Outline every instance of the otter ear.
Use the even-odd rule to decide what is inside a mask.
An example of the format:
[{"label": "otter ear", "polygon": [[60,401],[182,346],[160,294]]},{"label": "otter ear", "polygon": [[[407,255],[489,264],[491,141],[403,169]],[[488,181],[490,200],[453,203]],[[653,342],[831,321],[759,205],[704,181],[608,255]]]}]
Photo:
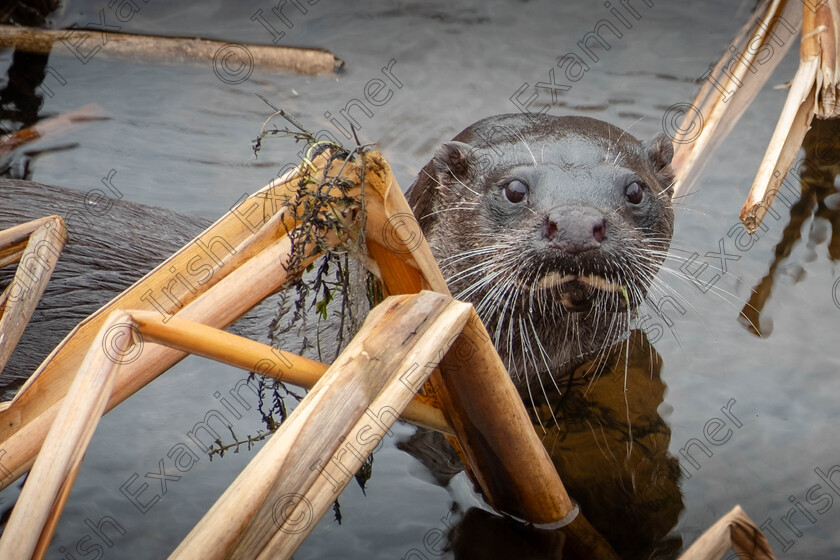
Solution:
[{"label": "otter ear", "polygon": [[643,145],[648,158],[652,164],[653,168],[656,173],[662,172],[666,167],[670,166],[674,153],[673,145],[670,139],[664,133],[660,133],[653,138],[644,142]]},{"label": "otter ear", "polygon": [[450,184],[454,182],[464,182],[470,178],[471,174],[471,167],[473,163],[471,155],[473,147],[464,143],[455,141],[451,141],[443,144],[437,148],[432,160],[439,179],[443,184]]},{"label": "otter ear", "polygon": [[[665,134],[661,133],[649,140],[643,142],[643,147],[656,175],[664,188],[668,188],[674,180],[674,173],[671,164],[674,154],[673,144],[670,139]],[[673,188],[669,192],[674,193]]]}]

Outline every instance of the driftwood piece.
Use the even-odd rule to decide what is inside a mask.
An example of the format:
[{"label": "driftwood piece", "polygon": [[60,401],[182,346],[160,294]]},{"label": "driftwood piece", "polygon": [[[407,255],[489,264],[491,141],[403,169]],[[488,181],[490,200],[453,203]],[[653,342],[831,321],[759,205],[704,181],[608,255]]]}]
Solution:
[{"label": "driftwood piece", "polygon": [[5,259],[0,251],[0,265],[19,263],[13,280],[0,297],[0,373],[5,366],[24,331],[46,287],[64,246],[67,236],[63,219],[57,215],[34,221],[0,233],[0,250],[6,250]]},{"label": "driftwood piece", "polygon": [[[329,365],[297,355],[236,335],[175,316],[165,323],[158,315],[145,311],[129,311],[130,316],[142,335],[144,342],[154,342],[250,371],[308,389],[312,388],[328,369]],[[452,430],[439,410],[415,398],[403,409],[402,419],[413,424],[450,434]],[[283,362],[288,368],[269,367],[279,361]]]},{"label": "driftwood piece", "polygon": [[816,10],[807,2],[803,2],[802,37],[800,48],[800,65],[791,83],[790,90],[780,117],[740,215],[746,229],[751,233],[756,231],[790,169],[814,117],[825,119],[840,116],[840,106],[838,102],[838,79],[840,75],[837,56],[840,33],[840,0],[827,0]]},{"label": "driftwood piece", "polygon": [[102,342],[106,339],[109,330],[127,319],[125,313],[115,312],[103,326],[97,337],[98,344],[92,345],[46,437],[42,448],[17,501],[0,540],[0,558],[29,560],[27,559],[42,556],[51,537],[57,520],[71,489],[88,444],[103,413],[112,389],[118,363],[111,360],[103,350]]},{"label": "driftwood piece", "polygon": [[248,44],[244,45],[198,38],[177,38],[130,34],[81,29],[51,30],[0,25],[0,48],[14,48],[35,53],[75,56],[86,62],[95,56],[124,61],[157,64],[212,63],[222,79],[230,79],[232,83],[240,83],[240,78],[255,68],[267,71],[292,71],[302,74],[317,74],[332,73],[344,65],[343,61],[326,50],[309,48],[266,46]]},{"label": "driftwood piece", "polygon": [[44,119],[33,125],[10,134],[0,136],[0,155],[14,150],[27,143],[65,132],[75,124],[108,119],[108,115],[98,104],[89,104],[74,110],[57,116]]},{"label": "driftwood piece", "polygon": [[732,510],[715,523],[688,548],[678,560],[719,560],[730,549],[734,550],[738,558],[743,558],[753,560],[776,560],[765,536],[746,514],[740,506],[735,506]]},{"label": "driftwood piece", "polygon": [[289,417],[171,556],[175,558],[286,558],[290,556],[384,437],[402,409],[413,397],[415,383],[423,381],[432,370],[424,365],[436,362],[462,329],[470,314],[471,306],[432,292],[424,292],[417,296],[392,296],[373,310],[357,335]]},{"label": "driftwood piece", "polygon": [[715,66],[708,71],[700,89],[691,104],[674,105],[671,109],[685,114],[680,124],[675,127],[670,118],[679,118],[679,112],[667,112],[662,123],[675,142],[675,153],[672,164],[676,179],[673,195],[678,196],[687,193],[714,152],[730,132],[795,42],[796,35],[802,23],[800,3],[794,0],[763,0],[756,8],[750,21],[741,29]]}]

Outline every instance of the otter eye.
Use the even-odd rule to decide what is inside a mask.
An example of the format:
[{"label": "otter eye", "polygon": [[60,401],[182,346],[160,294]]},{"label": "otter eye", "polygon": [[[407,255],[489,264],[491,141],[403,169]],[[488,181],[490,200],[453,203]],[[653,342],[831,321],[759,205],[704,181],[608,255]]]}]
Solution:
[{"label": "otter eye", "polygon": [[522,201],[528,193],[528,186],[520,180],[512,180],[505,186],[504,193],[507,200],[512,203],[518,203]]},{"label": "otter eye", "polygon": [[625,189],[625,195],[627,200],[632,204],[638,204],[642,201],[643,195],[643,191],[641,183],[638,181],[634,181],[628,185]]}]

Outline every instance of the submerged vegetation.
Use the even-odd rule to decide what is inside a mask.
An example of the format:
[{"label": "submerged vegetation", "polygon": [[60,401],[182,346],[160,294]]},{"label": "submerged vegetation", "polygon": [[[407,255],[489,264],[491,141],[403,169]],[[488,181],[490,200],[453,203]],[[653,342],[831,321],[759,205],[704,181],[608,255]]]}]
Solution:
[{"label": "submerged vegetation", "polygon": [[[365,217],[364,202],[364,154],[371,146],[358,143],[352,150],[331,141],[319,140],[291,115],[262,99],[275,110],[264,123],[252,146],[256,158],[263,147],[263,140],[274,138],[291,138],[305,144],[294,196],[285,195],[280,199],[281,211],[287,218],[283,223],[293,248],[284,266],[293,281],[279,294],[274,317],[269,326],[269,336],[272,347],[287,349],[294,344],[294,352],[331,364],[359,329],[367,312],[384,299],[381,282],[361,264],[369,261],[364,240]],[[226,443],[218,438],[208,451],[210,457],[221,456],[231,450],[236,454],[243,445],[248,450],[274,433],[290,414],[286,398],[299,402],[306,396],[280,380],[267,378],[252,372],[248,380],[255,382],[259,393],[258,410],[265,428],[240,440],[231,429],[232,442]],[[356,185],[342,176],[348,162],[360,164],[361,204],[349,191]],[[355,478],[363,490],[372,473],[373,456],[365,461]],[[322,257],[308,266],[303,265],[311,256],[322,253]],[[286,125],[281,128],[272,123],[277,116],[285,119]],[[336,500],[334,511],[336,521],[341,522],[340,506]],[[342,241],[336,246],[328,241],[328,237]],[[313,161],[322,158],[317,167]]]}]

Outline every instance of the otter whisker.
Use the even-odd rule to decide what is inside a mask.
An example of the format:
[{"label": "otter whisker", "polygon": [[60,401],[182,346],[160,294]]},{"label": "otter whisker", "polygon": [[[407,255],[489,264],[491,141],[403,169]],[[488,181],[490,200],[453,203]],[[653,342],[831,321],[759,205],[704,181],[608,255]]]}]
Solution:
[{"label": "otter whisker", "polygon": [[481,247],[459,253],[440,259],[439,264],[450,266],[456,263],[469,258],[495,252],[504,248],[500,245],[489,245],[491,246]]},{"label": "otter whisker", "polygon": [[676,185],[677,181],[673,180],[668,186],[657,194],[657,197],[662,197],[669,190]]},{"label": "otter whisker", "polygon": [[[478,263],[463,269],[445,278],[448,283],[453,283],[464,278],[475,275],[476,273],[487,272],[494,263],[489,261],[479,261]],[[453,264],[472,257],[480,253],[475,253],[477,254],[465,256],[447,264],[446,269],[453,268]],[[496,252],[495,251],[486,251],[490,253]]]},{"label": "otter whisker", "polygon": [[[752,320],[743,313],[743,307],[740,308],[734,304],[728,299],[721,294],[725,294],[738,301],[741,306],[754,308],[750,303],[743,300],[738,296],[716,286],[711,286],[709,291],[710,291],[719,297],[721,301],[722,301],[737,311],[741,317],[743,317],[755,331],[759,338],[764,339],[760,329],[754,324]],[[671,274],[688,282],[688,280],[675,272],[665,268],[661,270],[671,273]]]},{"label": "otter whisker", "polygon": [[[548,353],[545,349],[533,323],[533,319],[531,315],[527,316],[534,338],[534,340],[540,352],[540,356],[542,360],[549,378],[550,378],[558,395],[562,395],[562,392],[556,382],[553,375],[551,375],[551,367],[549,361],[550,361]],[[537,376],[544,393],[545,395],[545,390],[542,383],[538,369]],[[552,411],[552,417],[556,420]],[[547,404],[548,402],[548,398],[546,394]]]},{"label": "otter whisker", "polygon": [[447,164],[447,169],[451,175],[456,181],[456,182],[476,196],[480,196],[478,192],[474,190],[467,185],[460,179],[457,176]]},{"label": "otter whisker", "polygon": [[[529,338],[525,333],[522,322],[522,318],[518,317],[520,340],[525,350],[529,353],[527,354],[533,356],[534,352],[529,342]],[[538,373],[536,366],[531,360],[535,370],[535,376],[540,386],[543,395],[546,400],[546,404],[550,402],[543,383]],[[551,412],[551,416],[556,426],[559,427],[559,423],[551,407],[549,405],[549,409]],[[545,429],[540,418],[540,414],[535,411],[537,417],[541,427],[545,434]],[[526,380],[530,377],[526,372],[525,376]],[[534,400],[532,396],[532,405]]]},{"label": "otter whisker", "polygon": [[468,211],[472,211],[475,209],[472,207],[458,207],[453,205],[449,207],[443,208],[426,214],[419,219],[424,219],[433,216],[439,215],[448,212],[458,211],[463,212]]}]

